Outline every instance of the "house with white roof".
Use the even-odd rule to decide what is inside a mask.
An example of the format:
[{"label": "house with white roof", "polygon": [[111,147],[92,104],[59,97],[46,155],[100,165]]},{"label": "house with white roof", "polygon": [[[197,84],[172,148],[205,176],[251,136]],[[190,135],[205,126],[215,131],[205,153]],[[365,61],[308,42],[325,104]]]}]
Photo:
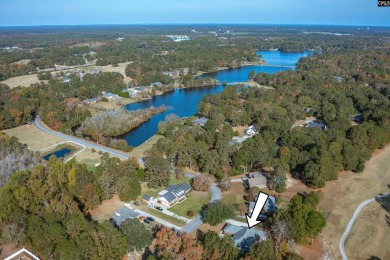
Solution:
[{"label": "house with white roof", "polygon": [[186,198],[187,194],[191,191],[191,186],[186,183],[180,183],[182,184],[174,185],[170,185],[162,191],[158,193],[158,201],[167,206],[167,207],[171,207],[172,206],[176,203]]}]

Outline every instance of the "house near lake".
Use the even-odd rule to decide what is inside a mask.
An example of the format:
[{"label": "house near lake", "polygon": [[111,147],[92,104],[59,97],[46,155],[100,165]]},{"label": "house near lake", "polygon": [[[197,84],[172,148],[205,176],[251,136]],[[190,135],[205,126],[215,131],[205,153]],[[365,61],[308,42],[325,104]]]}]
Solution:
[{"label": "house near lake", "polygon": [[247,252],[251,246],[255,243],[263,241],[268,239],[266,232],[259,230],[255,228],[251,228],[233,225],[234,224],[227,224],[223,227],[222,231],[222,235],[231,236],[235,244],[235,246],[244,252]]},{"label": "house near lake", "polygon": [[208,120],[207,118],[203,117],[200,118],[192,121],[195,125],[204,126],[205,124]]},{"label": "house near lake", "polygon": [[191,186],[186,183],[180,183],[182,184],[174,185],[170,185],[166,188],[160,192],[159,191],[157,200],[168,207],[170,207],[179,202],[185,199],[187,195],[191,190]]},{"label": "house near lake", "polygon": [[85,105],[89,105],[97,103],[99,100],[98,98],[89,98],[91,99],[87,99],[82,101]]},{"label": "house near lake", "polygon": [[107,99],[108,101],[112,101],[116,100],[120,98],[117,94],[115,94],[108,92],[102,92],[102,97]]}]

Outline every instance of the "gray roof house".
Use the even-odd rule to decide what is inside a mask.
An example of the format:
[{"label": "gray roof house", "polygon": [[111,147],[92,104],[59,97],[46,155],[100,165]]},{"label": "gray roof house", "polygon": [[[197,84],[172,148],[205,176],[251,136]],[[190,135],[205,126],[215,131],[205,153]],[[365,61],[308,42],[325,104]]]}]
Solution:
[{"label": "gray roof house", "polygon": [[250,246],[257,242],[265,240],[269,239],[268,238],[266,232],[253,228],[242,227],[233,225],[231,224],[227,224],[222,230],[223,234],[231,236],[235,244],[235,246],[242,250],[243,252],[247,252],[249,250]]},{"label": "gray roof house", "polygon": [[262,172],[253,172],[248,174],[249,178],[245,179],[243,179],[244,186],[248,189],[249,189],[252,187],[266,188],[267,186],[267,179]]},{"label": "gray roof house", "polygon": [[306,127],[313,128],[321,128],[322,130],[326,130],[327,128],[327,126],[323,123],[319,121],[311,121],[307,123]]},{"label": "gray roof house", "polygon": [[[277,208],[276,201],[275,197],[271,196],[269,196],[268,199],[267,199],[262,211],[266,212],[264,213],[269,213],[271,214],[276,212]],[[249,207],[249,212],[252,212],[254,208],[255,205],[255,201],[251,201],[249,204],[248,209]],[[256,198],[255,200],[257,200],[257,195]]]},{"label": "gray roof house", "polygon": [[205,124],[208,120],[207,118],[203,117],[200,118],[195,120],[193,120],[193,123],[196,125],[204,126]]},{"label": "gray roof house", "polygon": [[137,218],[140,214],[132,209],[130,209],[126,207],[121,207],[123,208],[118,209],[115,214],[110,220],[113,224],[119,227],[121,224],[123,222],[128,219],[130,219]]},{"label": "gray roof house", "polygon": [[170,185],[162,191],[158,193],[158,198],[160,202],[168,206],[171,206],[175,203],[185,198],[188,193],[191,189],[191,187],[186,183],[180,183],[182,184],[174,185]]}]

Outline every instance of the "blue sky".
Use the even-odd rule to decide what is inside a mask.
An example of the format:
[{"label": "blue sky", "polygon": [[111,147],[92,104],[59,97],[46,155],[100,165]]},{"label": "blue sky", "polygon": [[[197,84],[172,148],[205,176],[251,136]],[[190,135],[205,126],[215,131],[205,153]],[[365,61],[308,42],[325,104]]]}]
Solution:
[{"label": "blue sky", "polygon": [[90,24],[142,24],[165,23],[228,23],[233,24],[237,23],[246,24],[312,24],[390,26],[390,7],[381,8],[377,7],[377,0],[60,0],[0,0],[0,26],[35,25],[67,25]]}]

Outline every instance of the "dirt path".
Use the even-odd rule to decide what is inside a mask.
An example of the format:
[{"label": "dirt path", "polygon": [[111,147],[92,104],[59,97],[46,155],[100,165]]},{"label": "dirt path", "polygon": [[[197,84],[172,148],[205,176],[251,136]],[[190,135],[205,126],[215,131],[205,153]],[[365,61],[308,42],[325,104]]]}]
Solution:
[{"label": "dirt path", "polygon": [[[390,145],[387,145],[384,149],[375,151],[372,158],[366,163],[366,167],[363,173],[356,174],[349,172],[340,172],[338,181],[332,181],[327,183],[326,187],[322,189],[319,209],[325,216],[327,221],[327,225],[322,233],[314,242],[313,246],[308,245],[300,248],[300,252],[305,259],[317,259],[321,258],[332,259],[340,259],[341,255],[338,249],[338,244],[343,233],[357,206],[363,201],[371,198],[383,193],[389,193],[388,183],[390,185]],[[374,203],[366,208],[371,208],[371,212],[377,219],[373,221],[362,221],[366,216],[364,213],[367,209],[363,210],[362,215],[359,216],[351,231],[351,233],[346,242],[345,249],[348,256],[352,259],[366,259],[373,255],[386,259],[387,250],[382,250],[384,242],[388,242],[386,249],[390,247],[389,239],[383,240],[384,237],[390,237],[390,228],[383,224],[383,210]],[[320,252],[316,254],[313,251]],[[312,251],[315,246],[316,250]],[[379,252],[381,255],[375,254]]]}]

